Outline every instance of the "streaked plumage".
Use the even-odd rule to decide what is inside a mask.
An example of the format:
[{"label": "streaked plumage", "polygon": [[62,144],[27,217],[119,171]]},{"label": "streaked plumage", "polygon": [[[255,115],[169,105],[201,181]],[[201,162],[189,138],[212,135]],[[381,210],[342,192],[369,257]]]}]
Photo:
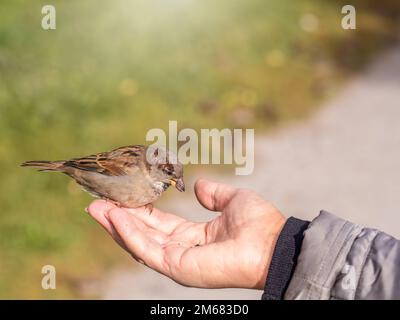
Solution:
[{"label": "streaked plumage", "polygon": [[151,146],[133,145],[118,148],[108,152],[104,152],[80,158],[75,158],[70,160],[52,161],[29,161],[25,162],[20,166],[26,166],[36,168],[42,171],[57,171],[65,173],[71,177],[87,191],[94,196],[111,200],[122,206],[134,208],[151,203],[160,197],[163,192],[172,184],[180,191],[184,191],[183,172],[183,167],[177,160],[175,155],[171,152],[164,148]]}]

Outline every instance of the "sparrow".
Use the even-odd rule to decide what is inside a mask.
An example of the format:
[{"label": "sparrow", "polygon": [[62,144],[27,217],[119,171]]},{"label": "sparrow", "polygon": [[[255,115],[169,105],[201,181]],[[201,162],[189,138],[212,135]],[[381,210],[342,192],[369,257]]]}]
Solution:
[{"label": "sparrow", "polygon": [[64,173],[72,178],[88,192],[93,196],[111,201],[119,206],[133,208],[148,205],[152,208],[151,203],[158,199],[167,188],[172,185],[182,193],[185,189],[183,178],[183,167],[174,154],[166,148],[159,146],[132,145],[118,148],[108,152],[104,152],[70,160],[48,161],[26,161],[20,166],[36,168],[40,171],[56,171]]}]

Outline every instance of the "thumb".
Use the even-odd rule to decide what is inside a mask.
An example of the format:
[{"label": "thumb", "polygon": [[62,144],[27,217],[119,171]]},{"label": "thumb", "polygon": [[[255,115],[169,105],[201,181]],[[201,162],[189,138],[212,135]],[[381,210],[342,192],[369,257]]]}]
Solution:
[{"label": "thumb", "polygon": [[208,180],[202,179],[198,179],[195,184],[195,193],[198,200],[202,206],[209,210],[216,211],[222,211],[236,193],[237,189],[231,186],[222,183],[214,182]]}]

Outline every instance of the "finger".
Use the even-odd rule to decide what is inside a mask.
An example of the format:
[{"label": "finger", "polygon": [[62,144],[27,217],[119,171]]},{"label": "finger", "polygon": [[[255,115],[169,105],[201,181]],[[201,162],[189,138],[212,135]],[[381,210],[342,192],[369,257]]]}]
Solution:
[{"label": "finger", "polygon": [[[138,229],[143,232],[161,245],[165,244],[167,237],[167,235],[158,230],[156,230],[148,226],[143,222],[136,218],[133,219]],[[111,214],[117,215],[124,214],[127,210],[124,208],[114,207],[105,215],[110,225],[111,232],[110,233],[116,242],[117,241],[126,251],[131,252],[123,239],[122,239],[112,223],[110,217]],[[134,256],[135,260],[138,257]]]},{"label": "finger", "polygon": [[116,231],[109,219],[108,212],[117,207],[113,203],[103,200],[95,200],[89,205],[88,209],[88,213],[102,226],[123,249],[127,250],[126,246]]},{"label": "finger", "polygon": [[178,226],[186,221],[186,220],[178,216],[158,210],[158,209],[154,208],[150,213],[146,207],[140,207],[135,209],[127,208],[126,210],[140,220],[150,227],[154,229],[158,230],[166,234],[171,234]]},{"label": "finger", "polygon": [[164,244],[168,238],[168,242],[174,241],[178,243],[184,243],[189,244],[192,246],[206,243],[206,223],[198,223],[187,221],[187,220],[169,213],[166,213],[155,208],[154,207],[151,213],[144,207],[132,209],[130,208],[126,210],[137,218],[152,230],[153,229],[162,233],[164,241],[159,243]]},{"label": "finger", "polygon": [[198,179],[195,185],[195,193],[198,200],[206,209],[214,211],[222,211],[232,198],[238,189],[231,186],[225,184],[214,182],[208,180],[202,179]]},{"label": "finger", "polygon": [[164,273],[167,271],[164,261],[164,252],[161,244],[154,238],[154,234],[148,233],[144,226],[138,223],[138,219],[123,209],[114,209],[109,212],[110,221],[129,250],[133,255],[133,256],[142,261],[151,268],[159,272]]},{"label": "finger", "polygon": [[111,228],[111,230],[110,234],[112,238],[116,241],[119,246],[128,252],[130,251],[114,227],[110,221]]},{"label": "finger", "polygon": [[116,207],[113,203],[103,200],[95,200],[89,205],[88,209],[88,213],[98,222],[111,234],[112,232],[112,226],[109,220],[108,219],[108,212],[112,209],[116,208]]},{"label": "finger", "polygon": [[[167,234],[157,229],[155,229],[150,226],[149,226],[144,222],[135,216],[134,217],[134,221],[138,229],[145,234],[156,241],[161,245],[162,245],[166,242],[167,238]],[[116,210],[122,210],[120,209],[113,209]]]}]

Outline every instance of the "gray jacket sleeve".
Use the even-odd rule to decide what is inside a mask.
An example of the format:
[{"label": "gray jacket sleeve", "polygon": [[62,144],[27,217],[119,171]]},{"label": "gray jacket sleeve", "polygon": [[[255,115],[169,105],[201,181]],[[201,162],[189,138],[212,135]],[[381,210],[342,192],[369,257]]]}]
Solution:
[{"label": "gray jacket sleeve", "polygon": [[363,227],[341,219],[322,210],[320,215],[312,221],[305,233],[301,249],[293,275],[284,296],[285,299],[392,299],[400,299],[400,241],[380,231]]}]

